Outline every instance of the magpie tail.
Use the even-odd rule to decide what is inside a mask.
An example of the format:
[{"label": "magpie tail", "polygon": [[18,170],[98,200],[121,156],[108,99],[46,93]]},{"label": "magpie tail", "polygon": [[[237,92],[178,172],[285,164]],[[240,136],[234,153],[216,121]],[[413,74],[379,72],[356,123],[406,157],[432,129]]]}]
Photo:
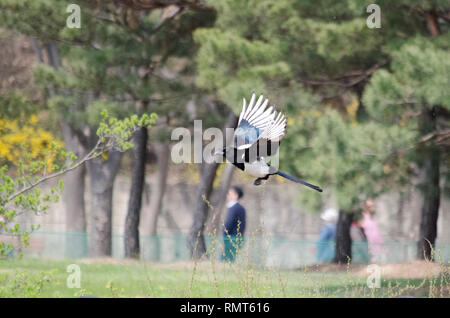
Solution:
[{"label": "magpie tail", "polygon": [[311,184],[299,179],[293,177],[279,170],[274,174],[277,174],[281,176],[294,182],[299,183],[306,186],[311,188],[319,192],[320,192],[324,191],[319,187]]}]

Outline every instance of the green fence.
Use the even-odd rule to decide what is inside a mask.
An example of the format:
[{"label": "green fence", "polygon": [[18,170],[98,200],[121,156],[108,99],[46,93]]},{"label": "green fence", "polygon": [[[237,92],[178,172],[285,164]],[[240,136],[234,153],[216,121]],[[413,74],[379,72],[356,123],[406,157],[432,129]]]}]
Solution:
[{"label": "green fence", "polygon": [[[334,253],[334,243],[328,243],[319,246],[315,240],[279,238],[275,237],[250,237],[245,239],[244,245],[240,252],[240,257],[250,257],[253,263],[284,268],[297,268],[303,265],[319,263],[328,261],[318,259],[318,251],[325,248]],[[88,237],[86,233],[51,232],[37,231],[31,235],[29,247],[23,250],[24,255],[51,258],[66,258],[75,259],[88,257]],[[189,260],[188,240],[186,235],[157,235],[153,236],[141,236],[140,240],[141,252],[141,259],[160,262],[172,262]],[[373,258],[369,255],[367,243],[361,242],[353,242],[352,249],[352,262],[394,263],[414,260],[416,256],[416,242],[387,242],[381,245],[380,253]],[[114,234],[112,238],[112,257],[117,258],[124,258],[124,250],[123,235]],[[219,259],[223,251],[223,237],[212,238],[207,236],[206,243],[208,248],[214,252],[215,257]],[[445,263],[450,262],[450,244],[437,244],[435,253],[436,259]]]}]

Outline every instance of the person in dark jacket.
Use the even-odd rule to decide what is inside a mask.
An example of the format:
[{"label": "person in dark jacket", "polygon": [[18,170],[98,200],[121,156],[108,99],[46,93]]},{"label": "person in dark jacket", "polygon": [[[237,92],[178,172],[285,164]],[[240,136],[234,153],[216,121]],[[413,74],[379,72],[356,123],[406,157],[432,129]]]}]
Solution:
[{"label": "person in dark jacket", "polygon": [[243,195],[243,191],[240,187],[234,186],[228,191],[227,198],[227,205],[228,211],[224,223],[224,255],[223,260],[228,261],[234,261],[237,253],[238,249],[242,247],[244,232],[245,234],[246,222],[246,212],[244,207],[239,202]]}]

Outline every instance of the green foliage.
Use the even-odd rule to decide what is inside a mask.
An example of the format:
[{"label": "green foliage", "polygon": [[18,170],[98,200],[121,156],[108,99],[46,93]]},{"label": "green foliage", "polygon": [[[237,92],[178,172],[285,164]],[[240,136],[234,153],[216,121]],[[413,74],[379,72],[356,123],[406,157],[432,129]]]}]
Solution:
[{"label": "green foliage", "polygon": [[354,69],[367,68],[380,58],[380,47],[384,38],[383,33],[375,33],[365,25],[366,14],[362,2],[360,7],[353,1],[345,1],[334,4],[324,1],[313,5],[308,1],[255,1],[245,2],[229,0],[230,1],[213,1],[209,3],[218,10],[218,17],[214,28],[196,30],[194,38],[200,47],[197,59],[198,71],[197,85],[210,89],[216,90],[221,98],[237,111],[234,104],[240,104],[243,95],[248,95],[250,91],[276,93],[279,89],[288,88],[284,93],[293,94],[302,78],[333,75]]},{"label": "green foliage", "polygon": [[10,297],[29,298],[42,297],[43,291],[51,286],[54,282],[54,271],[31,273],[25,270],[15,270],[13,273],[5,272],[0,273],[0,297]]},{"label": "green foliage", "polygon": [[[448,188],[450,184],[450,171],[447,164],[450,159],[446,145],[433,138],[425,143],[421,140],[429,134],[438,136],[448,128],[448,112],[450,108],[450,96],[448,87],[450,87],[450,65],[449,40],[450,32],[446,32],[432,39],[422,36],[413,37],[391,52],[392,58],[390,70],[383,69],[376,72],[372,77],[363,94],[363,101],[369,116],[380,121],[383,130],[393,125],[402,131],[414,130],[412,139],[409,144],[404,146],[403,157],[407,157],[410,162],[421,163],[430,152],[424,150],[430,147],[438,147],[440,151],[441,168],[440,173],[444,182],[444,193],[448,193]],[[435,125],[430,125],[425,118],[432,109],[437,120]],[[427,189],[428,185],[420,185],[421,190]]]},{"label": "green foliage", "polygon": [[[60,0],[54,1],[39,0],[35,1],[29,0],[22,0],[18,1],[12,0],[2,0],[0,3],[0,20],[2,25],[16,30],[20,30],[21,33],[27,34],[39,37],[44,36],[48,39],[54,39],[58,37],[58,33],[65,27],[66,19],[65,10],[69,2]],[[20,11],[20,15],[16,14]]]},{"label": "green foliage", "polygon": [[35,113],[39,108],[36,104],[31,103],[28,97],[24,93],[19,90],[15,90],[8,92],[8,94],[0,94],[0,114],[3,119],[12,119],[28,117],[31,114]]},{"label": "green foliage", "polygon": [[145,114],[140,117],[133,115],[122,120],[108,116],[108,113],[105,109],[101,114],[103,118],[96,133],[99,138],[100,149],[116,150],[121,151],[125,151],[133,147],[133,143],[129,142],[133,133],[141,127],[146,127],[149,129],[155,122],[158,116],[154,113],[149,115]]},{"label": "green foliage", "polygon": [[370,115],[386,123],[390,123],[408,120],[406,116],[408,110],[419,110],[425,107],[431,107],[438,104],[450,110],[450,96],[448,88],[450,84],[450,53],[448,49],[449,32],[433,40],[422,37],[416,37],[407,42],[392,54],[392,61],[390,71],[384,69],[375,73],[364,93],[363,100]]}]

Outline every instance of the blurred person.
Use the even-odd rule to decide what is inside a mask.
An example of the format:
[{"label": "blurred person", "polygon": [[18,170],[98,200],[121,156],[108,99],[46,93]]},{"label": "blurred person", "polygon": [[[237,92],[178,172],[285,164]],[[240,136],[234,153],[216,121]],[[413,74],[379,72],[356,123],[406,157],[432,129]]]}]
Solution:
[{"label": "blurred person", "polygon": [[375,260],[376,256],[380,255],[382,250],[382,246],[383,240],[380,234],[377,222],[373,216],[373,213],[376,208],[374,199],[367,199],[364,205],[363,212],[363,218],[361,224],[363,228],[368,242],[370,255],[372,261]]},{"label": "blurred person", "polygon": [[338,210],[330,208],[326,210],[321,214],[321,218],[325,223],[320,232],[319,238],[317,242],[317,261],[322,263],[323,262],[331,262],[335,255],[335,247],[334,247],[336,235],[336,230],[338,215]]},{"label": "blurred person", "polygon": [[239,249],[242,247],[246,224],[246,209],[238,202],[243,196],[243,192],[241,188],[237,186],[232,186],[229,190],[226,197],[228,209],[224,224],[224,253],[223,260],[233,262]]},{"label": "blurred person", "polygon": [[352,242],[352,262],[368,263],[370,259],[369,254],[368,241],[363,227],[362,226],[362,219],[360,218],[354,221],[353,220],[350,230],[350,234]]}]

